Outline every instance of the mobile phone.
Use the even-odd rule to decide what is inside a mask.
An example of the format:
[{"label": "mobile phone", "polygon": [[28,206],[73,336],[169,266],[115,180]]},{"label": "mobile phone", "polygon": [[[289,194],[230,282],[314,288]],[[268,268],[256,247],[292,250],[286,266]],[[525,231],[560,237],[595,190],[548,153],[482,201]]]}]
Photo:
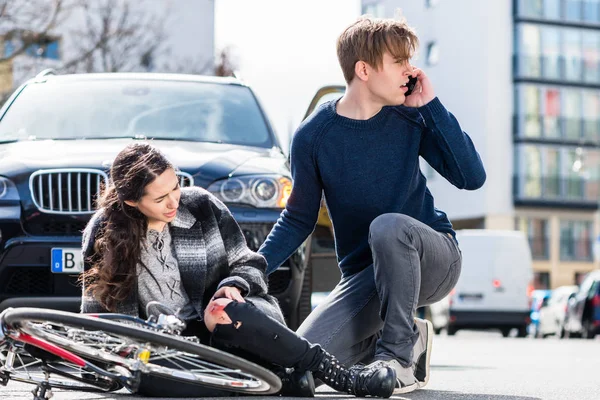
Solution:
[{"label": "mobile phone", "polygon": [[418,78],[416,77],[412,77],[412,75],[409,79],[408,84],[407,82],[406,86],[408,89],[404,94],[405,97],[410,95],[414,89],[415,86],[418,80]]}]

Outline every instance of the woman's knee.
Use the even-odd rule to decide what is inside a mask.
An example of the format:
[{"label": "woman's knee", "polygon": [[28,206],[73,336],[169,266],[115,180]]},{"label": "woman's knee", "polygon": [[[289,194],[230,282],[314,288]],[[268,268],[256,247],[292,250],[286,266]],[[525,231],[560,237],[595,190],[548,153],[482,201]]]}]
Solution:
[{"label": "woman's knee", "polygon": [[220,298],[211,301],[208,305],[205,310],[204,317],[205,324],[207,328],[210,332],[213,332],[217,324],[231,324],[232,322],[228,315],[224,310],[227,305],[233,301],[233,300],[226,298]]}]

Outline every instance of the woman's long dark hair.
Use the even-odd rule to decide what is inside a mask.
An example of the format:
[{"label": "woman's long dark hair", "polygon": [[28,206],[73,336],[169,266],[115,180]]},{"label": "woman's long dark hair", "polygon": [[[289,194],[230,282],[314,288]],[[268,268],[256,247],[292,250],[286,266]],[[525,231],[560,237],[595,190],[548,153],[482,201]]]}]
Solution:
[{"label": "woman's long dark hair", "polygon": [[96,236],[93,255],[90,260],[92,267],[81,276],[87,292],[102,304],[108,311],[115,311],[117,304],[127,298],[134,288],[137,279],[136,266],[140,258],[142,243],[147,231],[147,218],[137,208],[126,205],[125,200],[138,202],[144,194],[145,187],[168,169],[174,167],[159,150],[148,144],[133,144],[128,146],[117,155],[110,169],[110,182],[99,200],[99,207],[103,212],[103,222]]}]

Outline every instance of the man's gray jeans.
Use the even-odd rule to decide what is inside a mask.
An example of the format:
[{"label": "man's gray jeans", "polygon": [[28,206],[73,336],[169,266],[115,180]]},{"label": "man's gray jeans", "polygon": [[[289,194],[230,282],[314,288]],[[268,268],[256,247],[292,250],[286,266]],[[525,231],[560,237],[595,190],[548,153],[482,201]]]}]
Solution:
[{"label": "man's gray jeans", "polygon": [[370,224],[369,242],[373,256],[373,264],[354,275],[344,276],[326,300],[315,309],[298,329],[298,333],[313,343],[318,343],[345,364],[350,365],[360,362],[368,363],[375,359],[389,360],[395,358],[405,367],[412,361],[412,348],[419,335],[413,320],[416,308],[437,302],[449,294],[458,281],[461,269],[462,256],[455,240],[446,233],[437,232],[419,221],[403,214],[390,213],[381,215]]}]

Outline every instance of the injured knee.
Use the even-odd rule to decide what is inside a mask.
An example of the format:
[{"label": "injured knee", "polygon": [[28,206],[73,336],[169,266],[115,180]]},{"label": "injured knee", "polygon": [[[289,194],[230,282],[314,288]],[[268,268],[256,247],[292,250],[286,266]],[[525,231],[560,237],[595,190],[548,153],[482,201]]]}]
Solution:
[{"label": "injured knee", "polygon": [[[209,303],[205,310],[204,317],[205,324],[209,331],[213,332],[217,324],[232,324],[233,322],[228,315],[224,310],[227,305],[233,301],[230,299],[224,298],[220,298],[214,300]],[[241,322],[237,321],[233,326],[237,329],[241,324]],[[239,326],[234,326],[237,324]]]}]

